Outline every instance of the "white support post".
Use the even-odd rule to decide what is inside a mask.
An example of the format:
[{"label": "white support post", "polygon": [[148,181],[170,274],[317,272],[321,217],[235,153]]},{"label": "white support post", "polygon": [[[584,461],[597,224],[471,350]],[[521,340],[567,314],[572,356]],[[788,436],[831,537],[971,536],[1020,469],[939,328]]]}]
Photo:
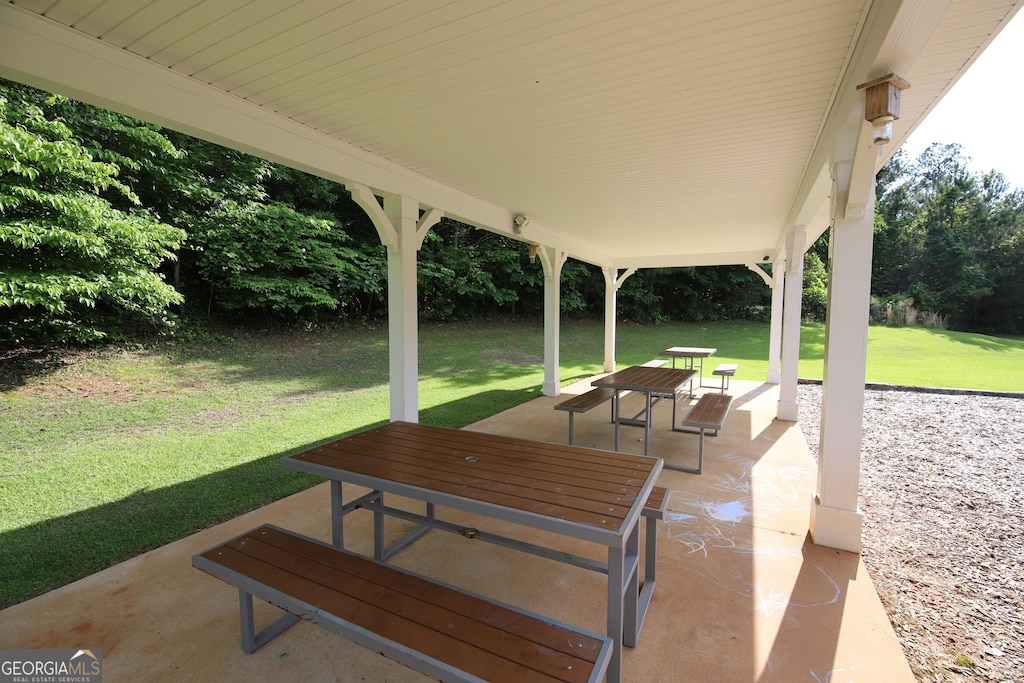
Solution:
[{"label": "white support post", "polygon": [[797,386],[800,352],[800,339],[802,312],[803,255],[806,247],[806,233],[801,226],[787,236],[786,255],[787,268],[783,300],[782,349],[780,398],[778,404],[777,419],[796,422],[798,418]]},{"label": "white support post", "polygon": [[811,504],[810,531],[814,543],[858,553],[862,546],[862,514],[859,508],[859,482],[865,384],[875,195],[873,162],[879,151],[872,143],[870,126],[860,124],[853,153],[855,159],[836,162],[832,229],[830,237],[828,299],[826,309],[825,350],[818,462],[817,492]]},{"label": "white support post", "polygon": [[784,255],[773,263],[773,281],[772,288],[768,369],[766,381],[771,384],[781,384],[781,359],[783,316],[783,303],[786,280],[785,276],[788,260]]},{"label": "white support post", "polygon": [[636,268],[627,269],[620,277],[618,273],[618,269],[613,267],[604,267],[603,272],[606,284],[605,303],[605,333],[604,356],[604,372],[614,372],[615,366],[616,324],[617,310],[617,292],[625,280],[631,275],[636,272]]},{"label": "white support post", "polygon": [[389,345],[389,361],[391,392],[390,401],[391,420],[418,422],[418,356],[417,279],[416,248],[410,243],[415,237],[415,227],[418,216],[418,204],[409,198],[402,196],[389,196],[384,199],[385,213],[398,235],[397,244],[387,244],[388,281]]},{"label": "white support post", "polygon": [[873,224],[873,210],[853,220],[836,220],[830,239],[831,262],[828,300],[826,312],[825,352],[818,464],[817,494],[812,505],[810,528],[813,542],[858,553],[861,548],[862,517],[858,496],[862,437]]},{"label": "white support post", "polygon": [[426,232],[441,219],[443,213],[433,208],[419,218],[419,202],[406,196],[390,195],[385,197],[383,207],[368,187],[355,183],[349,183],[348,188],[355,202],[361,206],[371,219],[387,252],[388,274],[390,421],[418,422],[418,360],[417,277],[416,254],[422,244]]},{"label": "white support post", "polygon": [[544,327],[545,373],[543,387],[543,394],[549,396],[558,396],[560,391],[559,354],[560,332],[560,272],[567,258],[567,253],[555,247],[540,246],[537,253],[541,259],[544,271]]}]

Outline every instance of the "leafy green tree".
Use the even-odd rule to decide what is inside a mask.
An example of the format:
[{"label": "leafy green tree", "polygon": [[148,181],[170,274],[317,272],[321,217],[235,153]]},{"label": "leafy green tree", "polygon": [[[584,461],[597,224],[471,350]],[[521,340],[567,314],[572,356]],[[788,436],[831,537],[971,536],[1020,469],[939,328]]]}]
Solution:
[{"label": "leafy green tree", "polygon": [[518,305],[527,304],[520,312],[536,312],[541,299],[543,276],[540,264],[529,264],[526,246],[517,241],[447,219],[443,220],[427,234],[418,257],[418,283],[421,311],[424,317],[438,320],[483,317],[514,313]]},{"label": "leafy green tree", "polygon": [[1016,332],[1022,330],[1020,301],[1024,296],[1024,279],[1020,270],[1018,246],[1024,234],[1022,211],[1024,196],[1019,190],[1012,192],[1003,176],[996,172],[980,174],[970,172],[962,147],[954,145],[932,145],[912,164],[901,153],[895,156],[878,175],[879,199],[876,214],[872,292],[882,300],[901,300],[911,296],[917,309],[942,315],[954,329],[995,332]]},{"label": "leafy green tree", "polygon": [[[6,345],[41,343],[88,343],[120,335],[141,325],[164,330],[170,323],[166,307],[180,299],[176,291],[156,272],[185,238],[184,232],[160,222],[142,206],[130,187],[118,179],[118,165],[96,159],[75,137],[68,124],[44,111],[60,101],[35,90],[7,82],[0,82],[0,319]],[[107,197],[115,195],[126,208],[116,208]]]},{"label": "leafy green tree", "polygon": [[308,215],[282,203],[252,203],[245,205],[222,204],[196,231],[196,240],[204,246],[195,263],[214,292],[219,305],[226,311],[234,313],[263,313],[288,321],[315,320],[321,315],[338,307],[347,277],[355,271],[358,252],[343,246],[347,239],[342,226],[329,214]]},{"label": "leafy green tree", "polygon": [[814,321],[823,321],[825,317],[827,302],[828,273],[825,264],[817,252],[810,250],[804,254],[802,303],[801,301],[802,316],[806,319]]}]

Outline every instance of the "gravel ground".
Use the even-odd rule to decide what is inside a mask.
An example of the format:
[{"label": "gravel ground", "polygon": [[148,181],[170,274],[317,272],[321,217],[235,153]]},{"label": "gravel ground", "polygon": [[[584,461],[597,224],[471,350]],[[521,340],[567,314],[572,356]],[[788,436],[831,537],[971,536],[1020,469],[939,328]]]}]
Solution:
[{"label": "gravel ground", "polygon": [[[860,493],[864,522],[863,558],[918,681],[968,682],[985,681],[1024,683],[1024,621],[1022,593],[1024,586],[1024,508],[1021,497],[1024,479],[1024,398],[956,395],[896,390],[867,390],[865,404]],[[801,426],[813,454],[818,451],[821,386],[800,384],[798,390]]]}]

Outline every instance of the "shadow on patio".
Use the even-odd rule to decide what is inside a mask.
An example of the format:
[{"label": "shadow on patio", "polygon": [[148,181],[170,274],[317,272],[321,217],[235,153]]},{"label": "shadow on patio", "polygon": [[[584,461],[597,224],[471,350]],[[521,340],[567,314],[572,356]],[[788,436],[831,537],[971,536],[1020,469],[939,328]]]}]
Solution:
[{"label": "shadow on patio", "polygon": [[[736,398],[721,436],[707,440],[703,476],[665,470],[658,483],[672,490],[665,521],[660,526],[658,585],[637,648],[624,650],[624,681],[826,682],[914,680],[862,563],[856,555],[813,545],[805,538],[816,469],[797,425],[773,420],[777,387],[735,380],[730,391]],[[237,590],[190,567],[191,555],[267,521],[326,541],[330,534],[328,488],[323,484],[168,545],[57,590],[0,612],[0,648],[89,648],[102,651],[106,680],[239,681],[320,680],[359,681],[423,681],[424,677],[308,623],[300,623],[251,656],[239,648]],[[395,557],[396,565],[598,632],[604,631],[605,577],[588,571],[435,530]],[[553,407],[561,398],[541,397],[471,425],[468,429],[566,443],[567,416]],[[697,437],[669,431],[669,406],[657,407],[650,454],[689,465],[696,457]],[[576,444],[608,449],[614,441],[608,411],[600,408],[576,418]],[[362,512],[348,516],[345,537],[356,551],[370,553],[370,514]],[[643,429],[623,427],[622,451],[642,453]],[[598,558],[602,549],[582,544],[572,548],[561,539],[563,549]],[[258,603],[257,624],[269,623],[277,609]],[[485,526],[468,515],[452,512],[450,519],[464,519],[467,526]],[[590,378],[564,389],[567,394],[587,390]],[[502,532],[528,539],[538,533],[506,528]],[[402,523],[389,524],[389,534],[400,535]]]}]

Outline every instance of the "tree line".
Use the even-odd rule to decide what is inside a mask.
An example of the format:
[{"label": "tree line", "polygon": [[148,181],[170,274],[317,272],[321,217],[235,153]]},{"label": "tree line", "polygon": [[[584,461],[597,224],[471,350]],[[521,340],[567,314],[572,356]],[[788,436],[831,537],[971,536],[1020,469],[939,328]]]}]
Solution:
[{"label": "tree line", "polygon": [[[342,185],[122,115],[0,79],[0,343],[7,347],[65,343],[86,344],[210,323],[267,327],[373,320],[386,317],[386,252],[369,220]],[[997,332],[1021,329],[1021,197],[994,173],[978,179],[967,173],[959,149],[926,152],[930,182],[919,180],[916,167],[897,156],[880,175],[874,278],[881,296],[914,300],[948,317],[951,325],[987,325]],[[543,308],[543,271],[519,242],[446,219],[430,230],[418,255],[418,292],[421,318],[437,320],[505,316],[539,317]],[[619,316],[643,322],[767,318],[770,295],[762,280],[741,266],[641,270],[626,280],[618,294]],[[565,315],[603,317],[605,282],[600,268],[571,260],[563,267],[561,308]],[[824,315],[826,245],[817,243],[805,259],[805,313],[812,317]]]}]

